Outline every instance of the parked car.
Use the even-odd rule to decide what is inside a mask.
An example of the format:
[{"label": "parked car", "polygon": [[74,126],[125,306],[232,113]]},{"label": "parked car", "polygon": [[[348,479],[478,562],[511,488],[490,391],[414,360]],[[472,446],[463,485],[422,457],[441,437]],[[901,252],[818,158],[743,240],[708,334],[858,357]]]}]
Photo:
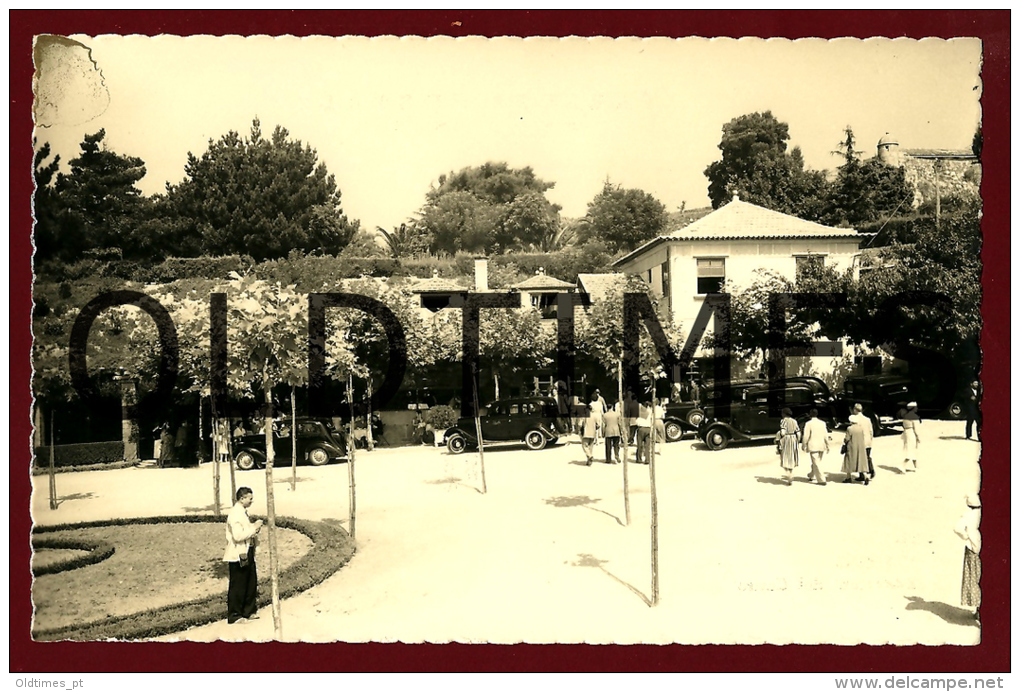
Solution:
[{"label": "parked car", "polygon": [[[483,441],[488,442],[523,441],[529,449],[539,450],[557,441],[558,437],[568,432],[560,427],[556,399],[538,396],[501,399],[482,409],[480,419]],[[460,454],[470,447],[477,447],[477,437],[474,418],[461,418],[445,432],[444,442],[451,454]]]},{"label": "parked car", "polygon": [[[334,460],[347,458],[346,444],[342,435],[336,431],[331,420],[323,418],[303,418],[299,417],[296,422],[298,462],[305,461],[315,466],[322,466]],[[238,469],[245,470],[265,467],[266,457],[265,434],[246,434],[234,439],[234,460]],[[283,436],[274,431],[273,437],[274,459],[287,464],[291,463],[293,442],[290,434]],[[290,425],[289,419],[286,423],[288,430]],[[285,422],[281,421],[281,429]]]},{"label": "parked car", "polygon": [[[731,403],[729,415],[725,418],[714,408],[708,408],[698,431],[699,438],[712,450],[722,450],[733,440],[773,440],[780,424],[782,407],[789,408],[802,427],[809,417],[811,408],[817,409],[819,417],[831,428],[835,426],[837,413],[835,403],[829,388],[822,380],[812,377],[794,377],[775,383],[766,383],[744,390],[741,401]],[[781,398],[781,405],[775,405]]]},{"label": "parked car", "polygon": [[[697,431],[705,416],[705,408],[718,405],[722,390],[720,386],[711,386],[703,389],[698,401],[680,402],[674,402],[666,404],[663,419],[667,441],[672,442],[680,440],[684,433]],[[731,402],[741,401],[746,390],[766,383],[763,379],[734,381],[730,384],[729,395]]]},{"label": "parked car", "polygon": [[[849,413],[856,402],[861,404],[865,414],[871,417],[876,430],[898,424],[901,412],[909,401],[918,402],[920,415],[924,418],[939,418],[958,419],[964,416],[965,391],[954,391],[950,387],[949,397],[930,386],[924,386],[907,377],[877,374],[873,375],[848,377],[844,382],[843,391],[838,398],[841,405],[840,414]],[[939,402],[940,396],[945,397]]]}]

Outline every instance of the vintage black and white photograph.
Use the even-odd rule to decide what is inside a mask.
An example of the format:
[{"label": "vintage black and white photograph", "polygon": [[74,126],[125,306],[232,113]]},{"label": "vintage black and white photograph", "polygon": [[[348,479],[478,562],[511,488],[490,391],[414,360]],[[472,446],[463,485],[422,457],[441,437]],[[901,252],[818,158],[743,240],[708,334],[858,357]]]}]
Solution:
[{"label": "vintage black and white photograph", "polygon": [[39,35],[34,38],[32,621],[33,641],[952,645],[975,646],[982,641],[982,40],[960,38],[865,39]]}]

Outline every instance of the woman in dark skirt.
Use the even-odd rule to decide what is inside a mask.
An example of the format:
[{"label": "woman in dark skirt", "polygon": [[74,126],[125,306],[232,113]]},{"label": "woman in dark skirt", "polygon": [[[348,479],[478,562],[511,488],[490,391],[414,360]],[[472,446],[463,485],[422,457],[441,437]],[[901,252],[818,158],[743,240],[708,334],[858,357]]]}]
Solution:
[{"label": "woman in dark skirt", "polygon": [[980,551],[981,547],[981,537],[979,529],[981,510],[980,498],[975,494],[967,497],[967,503],[968,509],[959,521],[954,532],[965,541],[961,595],[961,604],[975,609],[974,617],[978,620],[981,601],[980,581],[981,575]]}]

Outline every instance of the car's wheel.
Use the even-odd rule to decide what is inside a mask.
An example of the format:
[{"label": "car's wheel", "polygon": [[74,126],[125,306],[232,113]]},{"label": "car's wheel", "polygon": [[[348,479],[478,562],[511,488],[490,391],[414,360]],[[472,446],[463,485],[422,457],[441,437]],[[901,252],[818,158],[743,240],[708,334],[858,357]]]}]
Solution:
[{"label": "car's wheel", "polygon": [[671,442],[675,442],[681,439],[683,432],[681,425],[677,421],[671,420],[665,421],[665,433],[667,441]]},{"label": "car's wheel", "polygon": [[544,434],[537,430],[532,430],[527,433],[524,440],[527,447],[532,450],[539,450],[544,449],[547,443],[547,439]]},{"label": "car's wheel", "polygon": [[236,465],[239,470],[251,470],[257,467],[257,462],[253,454],[247,451],[243,451],[238,453],[235,459]]},{"label": "car's wheel", "polygon": [[716,451],[724,449],[729,443],[731,438],[728,432],[722,428],[712,428],[707,433],[705,437],[705,442],[709,449]]},{"label": "car's wheel", "polygon": [[704,420],[705,416],[704,411],[697,409],[693,409],[687,413],[687,423],[694,428],[697,429]]},{"label": "car's wheel", "polygon": [[949,417],[955,421],[964,417],[964,407],[960,402],[954,401],[949,406],[946,411]]},{"label": "car's wheel", "polygon": [[456,433],[447,438],[446,445],[450,454],[460,454],[464,452],[466,448],[466,441],[463,435]]},{"label": "car's wheel", "polygon": [[308,458],[310,463],[314,466],[321,466],[326,465],[329,461],[329,455],[327,451],[320,447],[316,447],[309,451]]}]

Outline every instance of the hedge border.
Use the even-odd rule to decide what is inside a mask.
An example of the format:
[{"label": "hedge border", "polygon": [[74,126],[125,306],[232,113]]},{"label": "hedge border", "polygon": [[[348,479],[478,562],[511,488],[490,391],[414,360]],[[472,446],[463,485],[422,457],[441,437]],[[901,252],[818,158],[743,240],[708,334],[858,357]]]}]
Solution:
[{"label": "hedge border", "polygon": [[32,551],[47,549],[66,549],[87,551],[86,555],[73,557],[44,566],[32,568],[33,577],[36,577],[68,571],[104,561],[113,555],[115,551],[115,547],[107,541],[88,541],[70,538],[49,538],[32,536]]},{"label": "hedge border", "polygon": [[[54,472],[58,474],[63,473],[116,470],[126,468],[138,467],[141,462],[121,460],[121,461],[92,464],[57,466],[54,467]],[[44,465],[34,465],[32,468],[32,476],[38,476],[47,475],[49,472],[48,462]]]},{"label": "hedge border", "polygon": [[[150,639],[225,619],[225,594],[221,593],[182,603],[171,604],[146,611],[84,623],[48,629],[34,629],[31,636],[38,641],[74,640],[78,641]],[[312,540],[312,548],[289,568],[280,574],[280,598],[284,599],[302,592],[320,583],[347,564],[355,552],[355,545],[343,528],[322,522],[288,517],[277,517],[277,527],[299,531]],[[35,527],[32,535],[94,527],[173,523],[224,523],[226,517],[182,515],[116,519]],[[263,607],[271,603],[267,577],[260,580],[258,606]]]}]

